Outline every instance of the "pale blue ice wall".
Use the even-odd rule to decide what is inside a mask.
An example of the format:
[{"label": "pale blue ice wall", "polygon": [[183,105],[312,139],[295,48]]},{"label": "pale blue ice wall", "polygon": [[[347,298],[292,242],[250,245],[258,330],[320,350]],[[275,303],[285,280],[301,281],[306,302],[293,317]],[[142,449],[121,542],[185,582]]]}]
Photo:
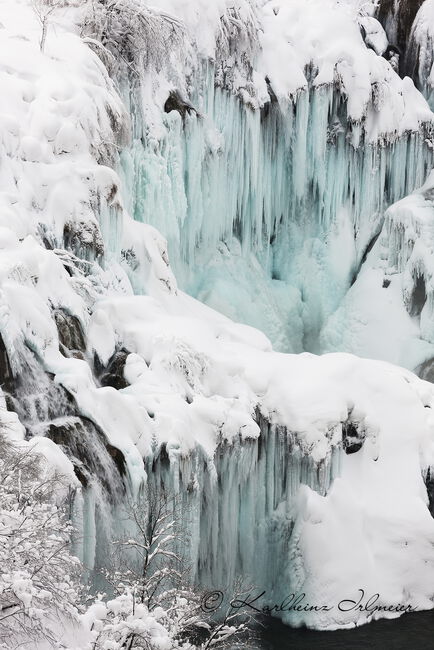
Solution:
[{"label": "pale blue ice wall", "polygon": [[131,93],[130,102],[134,119],[134,139],[130,148],[123,153],[123,176],[131,202],[130,208],[136,219],[156,226],[168,240],[171,263],[181,288],[235,319],[246,322],[265,331],[278,349],[297,352],[303,350],[318,351],[318,335],[325,320],[337,307],[351,284],[369,245],[381,227],[384,209],[422,183],[432,165],[432,151],[425,142],[424,134],[410,133],[399,139],[374,145],[364,143],[363,125],[350,124],[347,119],[345,99],[330,86],[300,93],[297,101],[283,106],[273,101],[261,110],[254,110],[226,91],[216,87],[212,68],[204,71],[189,99],[198,112],[186,116],[185,124],[177,110],[164,116],[164,130],[156,136],[142,120],[138,94]]},{"label": "pale blue ice wall", "polygon": [[[282,601],[292,592],[297,593],[303,581],[304,571],[302,560],[297,551],[298,536],[297,519],[300,502],[300,486],[307,486],[324,497],[340,472],[343,450],[341,445],[332,448],[331,454],[322,462],[317,463],[300,449],[293,435],[283,427],[272,426],[258,414],[261,436],[256,440],[234,440],[231,444],[221,443],[213,459],[207,458],[198,446],[190,455],[182,457],[177,449],[164,448],[165,453],[148,459],[147,469],[150,487],[158,492],[163,487],[171,495],[175,495],[175,518],[180,518],[189,534],[180,541],[179,553],[186,558],[195,582],[213,591],[220,590],[230,599],[238,579],[242,577],[244,589],[253,585],[258,594],[265,590],[262,606]],[[294,612],[287,617],[287,623],[299,625],[303,617]]]}]

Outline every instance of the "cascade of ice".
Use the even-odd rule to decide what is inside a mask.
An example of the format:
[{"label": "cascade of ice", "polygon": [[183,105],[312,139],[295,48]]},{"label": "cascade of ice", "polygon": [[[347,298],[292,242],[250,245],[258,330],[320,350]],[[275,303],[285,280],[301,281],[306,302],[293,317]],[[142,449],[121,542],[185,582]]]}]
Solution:
[{"label": "cascade of ice", "polygon": [[[424,132],[408,132],[401,136],[372,140],[365,135],[375,122],[355,123],[348,118],[346,98],[334,86],[320,86],[301,92],[293,102],[277,103],[269,86],[270,102],[256,111],[216,84],[213,66],[206,66],[194,81],[190,101],[195,110],[172,109],[166,116],[164,129],[157,139],[142,118],[140,93],[131,92],[129,100],[134,120],[134,139],[122,155],[125,195],[130,197],[130,209],[137,220],[155,225],[167,237],[171,262],[182,289],[233,317],[263,329],[278,348],[294,351],[318,350],[318,334],[327,316],[334,311],[350,285],[370,244],[381,228],[384,209],[423,181],[434,160]],[[266,299],[258,298],[250,284],[264,283]]]},{"label": "cascade of ice", "polygon": [[[352,349],[365,356],[380,356],[416,371],[424,378],[432,380],[432,361],[434,354],[434,320],[433,263],[434,240],[433,225],[433,173],[431,172],[423,186],[386,209],[383,227],[358,276],[339,309],[329,320],[321,334],[324,349]],[[387,324],[392,320],[399,323],[392,334]]]},{"label": "cascade of ice", "polygon": [[[154,491],[163,490],[179,499],[176,512],[188,534],[182,553],[186,555],[192,570],[192,578],[199,584],[222,590],[228,595],[238,578],[267,592],[267,598],[285,597],[281,591],[292,587],[289,576],[282,577],[287,571],[300,486],[304,484],[324,496],[335,477],[339,476],[342,445],[335,446],[324,460],[318,463],[300,449],[294,435],[285,428],[270,424],[258,414],[261,436],[255,440],[235,439],[230,443],[222,441],[213,458],[208,458],[198,446],[191,455],[186,456],[175,446],[165,445],[156,451],[154,456],[147,459],[148,481]],[[349,444],[346,453],[352,453]]]}]

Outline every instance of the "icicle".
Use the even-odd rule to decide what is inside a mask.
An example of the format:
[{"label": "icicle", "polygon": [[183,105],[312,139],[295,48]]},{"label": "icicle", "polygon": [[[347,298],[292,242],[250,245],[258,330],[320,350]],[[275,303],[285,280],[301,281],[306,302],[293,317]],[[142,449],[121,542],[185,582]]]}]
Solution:
[{"label": "icicle", "polygon": [[[226,90],[216,87],[212,67],[204,66],[195,77],[190,102],[198,111],[184,117],[174,110],[165,116],[165,126],[156,135],[141,122],[141,97],[131,94],[132,109],[136,118],[133,145],[122,154],[123,178],[128,177],[128,190],[133,193],[134,218],[156,226],[167,239],[171,264],[182,288],[204,300],[232,270],[225,270],[231,258],[255,259],[268,284],[267,293],[280,303],[283,288],[272,283],[275,277],[286,283],[288,310],[303,313],[305,345],[314,350],[319,330],[347,291],[368,245],[380,228],[385,208],[423,182],[433,160],[432,151],[424,141],[424,134],[408,132],[401,137],[378,142],[369,140],[366,124],[349,122],[343,97],[331,85],[302,90],[294,101],[280,104],[273,100],[266,110],[252,109]],[[236,317],[249,321],[249,300],[239,296]],[[224,296],[219,294],[218,308],[234,316]],[[276,342],[283,336],[276,333],[271,315],[268,333]],[[227,262],[220,260],[221,241],[227,246]],[[344,248],[346,257],[338,264],[336,250]],[[241,252],[236,250],[235,240],[241,244]],[[289,327],[283,338],[291,338]]]},{"label": "icicle", "polygon": [[[284,428],[271,425],[261,418],[261,438],[254,440],[235,440],[231,443],[221,443],[211,464],[198,446],[189,456],[179,457],[171,452],[169,463],[158,453],[156,458],[148,460],[149,466],[148,478],[151,490],[163,489],[170,493],[174,486],[181,501],[181,518],[184,529],[189,531],[186,548],[181,549],[191,561],[192,579],[204,585],[227,592],[239,576],[266,590],[270,596],[278,584],[288,560],[288,546],[296,512],[295,506],[301,486],[306,485],[324,496],[338,473],[339,458],[342,452],[341,446],[333,448],[330,456],[318,464],[298,447],[293,435]],[[213,477],[214,467],[218,480]]]}]

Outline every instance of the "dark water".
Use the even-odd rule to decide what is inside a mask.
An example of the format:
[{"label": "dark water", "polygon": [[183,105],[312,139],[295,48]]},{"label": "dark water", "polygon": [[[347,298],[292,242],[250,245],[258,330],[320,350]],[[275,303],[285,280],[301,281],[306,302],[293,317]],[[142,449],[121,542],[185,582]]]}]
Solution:
[{"label": "dark water", "polygon": [[316,632],[303,629],[297,629],[289,628],[277,621],[273,621],[261,635],[261,643],[257,646],[263,650],[363,650],[367,649],[378,650],[434,650],[434,609],[427,612],[410,613],[393,620],[380,620],[355,629],[332,632]]}]

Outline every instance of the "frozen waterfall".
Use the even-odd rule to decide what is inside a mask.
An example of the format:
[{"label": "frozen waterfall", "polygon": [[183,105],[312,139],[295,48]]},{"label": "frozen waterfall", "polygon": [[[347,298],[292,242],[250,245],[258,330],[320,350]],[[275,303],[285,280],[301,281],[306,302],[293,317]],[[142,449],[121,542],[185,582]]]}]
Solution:
[{"label": "frozen waterfall", "polygon": [[[328,603],[349,595],[353,585],[381,593],[383,604],[402,602],[429,609],[434,602],[433,435],[434,388],[409,370],[431,379],[434,354],[434,213],[432,79],[432,1],[416,2],[408,13],[403,2],[244,0],[154,0],[152,8],[140,0],[120,3],[112,34],[102,20],[109,4],[95,0],[92,15],[70,6],[48,35],[44,53],[38,43],[39,25],[27,1],[23,26],[17,24],[12,0],[0,0],[8,8],[0,34],[0,77],[4,90],[0,103],[0,317],[1,421],[11,437],[36,446],[71,483],[70,516],[80,532],[74,546],[97,590],[112,540],[124,531],[124,505],[148,486],[179,498],[192,580],[207,588],[227,590],[240,575],[267,592],[265,604],[279,602],[290,593],[315,594]],[[293,612],[283,615],[285,623],[335,629],[367,622],[369,616],[337,613]],[[136,9],[143,20],[127,22]]]},{"label": "frozen waterfall", "polygon": [[[136,220],[156,226],[167,238],[171,264],[182,289],[233,318],[264,330],[278,350],[321,352],[319,332],[345,296],[382,227],[385,209],[423,183],[433,163],[429,122],[416,131],[374,137],[376,112],[381,113],[384,89],[372,85],[374,115],[358,123],[349,117],[347,98],[333,85],[315,86],[313,81],[291,101],[278,102],[270,82],[267,101],[261,108],[253,108],[217,84],[215,68],[208,66],[192,82],[193,90],[187,103],[169,104],[158,138],[143,118],[142,93],[127,92],[134,120],[133,143],[121,153],[124,195],[129,197],[129,208]],[[404,89],[410,95],[415,92],[408,79]]]}]

